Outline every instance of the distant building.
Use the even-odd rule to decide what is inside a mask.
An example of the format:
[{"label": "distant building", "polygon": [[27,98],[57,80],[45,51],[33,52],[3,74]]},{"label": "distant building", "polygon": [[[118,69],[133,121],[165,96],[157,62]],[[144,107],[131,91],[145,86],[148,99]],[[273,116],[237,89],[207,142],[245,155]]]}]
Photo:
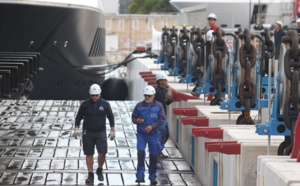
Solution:
[{"label": "distant building", "polygon": [[[119,44],[118,45],[118,50],[127,50],[131,51],[135,50],[138,44],[144,44],[151,41],[152,35],[152,26],[153,24],[156,30],[161,31],[164,26],[171,27],[176,25],[177,16],[170,14],[146,14],[148,15],[142,14],[123,14],[119,15],[106,15],[106,35],[117,35]],[[108,42],[110,41],[105,41]]]}]

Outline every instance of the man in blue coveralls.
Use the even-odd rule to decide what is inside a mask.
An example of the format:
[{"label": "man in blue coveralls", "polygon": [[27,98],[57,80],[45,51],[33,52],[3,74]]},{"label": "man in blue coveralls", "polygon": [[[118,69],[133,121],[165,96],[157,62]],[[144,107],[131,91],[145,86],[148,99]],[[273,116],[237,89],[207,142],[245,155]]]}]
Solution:
[{"label": "man in blue coveralls", "polygon": [[[161,72],[156,74],[156,78],[157,86],[155,89],[156,91],[155,100],[159,101],[163,106],[165,114],[167,114],[167,112],[166,107],[173,102],[173,98],[171,98],[171,95],[168,95],[167,82],[167,76],[165,73]],[[167,156],[162,153],[163,148],[169,137],[169,131],[168,124],[166,121],[162,126],[161,124],[159,131],[160,129],[160,151],[159,158],[161,159],[168,158],[168,156]]]},{"label": "man in blue coveralls", "polygon": [[145,157],[146,155],[145,150],[147,143],[149,150],[150,156],[148,172],[149,172],[149,179],[152,186],[157,184],[156,178],[157,166],[157,161],[158,155],[160,151],[159,146],[159,127],[166,122],[166,118],[163,106],[160,102],[154,100],[155,94],[155,90],[153,86],[146,86],[143,92],[145,99],[137,104],[134,109],[132,115],[132,122],[137,125],[137,145],[138,155],[137,176],[136,183],[142,183],[146,181],[144,180],[145,174]]},{"label": "man in blue coveralls", "polygon": [[100,98],[101,94],[101,87],[97,84],[92,84],[89,91],[90,95],[90,99],[85,100],[80,106],[76,118],[75,123],[75,127],[73,135],[76,139],[80,134],[79,130],[80,122],[82,119],[84,120],[83,125],[83,132],[82,141],[84,154],[86,155],[86,160],[88,171],[88,177],[86,180],[87,184],[94,184],[94,175],[93,170],[94,156],[93,158],[95,146],[96,146],[98,153],[98,167],[96,172],[99,181],[104,181],[104,177],[102,173],[103,168],[102,168],[106,157],[107,149],[106,124],[106,118],[108,118],[111,130],[109,136],[112,141],[115,137],[115,126],[113,113],[111,109],[110,104],[104,99]]}]

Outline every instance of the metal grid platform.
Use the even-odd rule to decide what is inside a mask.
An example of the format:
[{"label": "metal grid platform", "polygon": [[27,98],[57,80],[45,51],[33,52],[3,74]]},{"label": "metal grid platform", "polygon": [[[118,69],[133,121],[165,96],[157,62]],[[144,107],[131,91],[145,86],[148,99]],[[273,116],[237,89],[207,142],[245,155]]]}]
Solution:
[{"label": "metal grid platform", "polygon": [[[75,139],[71,137],[75,116],[81,101],[39,100],[0,100],[0,109],[0,185],[85,185],[85,180],[87,176],[87,170],[85,162],[85,157],[82,151],[80,139]],[[95,175],[95,185],[138,185],[135,181],[135,175],[137,163],[136,136],[135,126],[131,122],[131,113],[137,101],[110,101],[111,106],[114,113],[116,126],[116,140],[112,141],[108,141],[108,149],[107,158],[103,168],[105,180],[100,183]],[[171,157],[158,163],[159,168],[158,173],[158,185],[200,185],[198,181],[194,178],[194,173],[183,159],[180,153],[173,143],[169,139],[163,152]],[[146,183],[140,185],[150,185],[149,179],[145,179]],[[95,156],[94,171],[97,167],[96,154]],[[110,128],[107,121],[107,128]]]}]

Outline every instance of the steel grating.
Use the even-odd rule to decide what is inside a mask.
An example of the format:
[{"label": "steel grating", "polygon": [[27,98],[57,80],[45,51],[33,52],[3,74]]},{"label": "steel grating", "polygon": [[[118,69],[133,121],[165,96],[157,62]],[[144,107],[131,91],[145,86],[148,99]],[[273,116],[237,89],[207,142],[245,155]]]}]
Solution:
[{"label": "steel grating", "polygon": [[[82,151],[80,139],[75,139],[71,137],[75,116],[81,101],[57,100],[0,100],[0,178],[0,185],[85,185],[85,180],[87,176],[87,170],[85,162],[85,157]],[[109,149],[104,167],[104,182],[100,182],[95,178],[95,185],[138,185],[134,182],[137,163],[136,138],[135,126],[131,122],[131,113],[137,101],[110,101],[111,106],[115,115],[116,129],[116,140],[108,142]],[[180,153],[173,143],[169,139],[163,152],[171,157],[158,163],[158,185],[200,185],[198,181],[194,178],[194,173],[183,159]],[[96,170],[97,166],[97,159],[95,154],[94,170]],[[145,185],[151,184],[147,178]],[[107,120],[107,127],[109,130],[109,125]]]}]

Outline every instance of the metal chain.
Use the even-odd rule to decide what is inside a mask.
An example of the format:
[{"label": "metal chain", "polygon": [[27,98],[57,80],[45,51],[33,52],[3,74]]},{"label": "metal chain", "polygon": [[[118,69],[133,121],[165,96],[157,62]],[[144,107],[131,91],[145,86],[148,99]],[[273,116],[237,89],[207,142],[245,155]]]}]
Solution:
[{"label": "metal chain", "polygon": [[187,27],[183,27],[182,33],[180,37],[180,44],[181,52],[180,57],[181,57],[180,61],[180,65],[179,67],[181,72],[182,70],[183,74],[182,76],[185,77],[187,73],[187,68],[188,52],[187,53],[189,45],[190,40],[187,29],[185,28]]},{"label": "metal chain", "polygon": [[171,45],[170,53],[171,59],[169,63],[169,68],[172,69],[173,69],[176,62],[177,48],[178,40],[177,29],[173,26],[171,30],[170,29],[171,33],[169,37],[170,47]]},{"label": "metal chain", "polygon": [[[262,77],[266,74],[268,74],[269,60],[273,58],[275,54],[275,47],[274,43],[271,39],[270,31],[267,27],[261,34],[264,38],[262,48],[261,63],[260,67],[261,71],[261,75]],[[259,38],[258,35],[257,37]]]},{"label": "metal chain", "polygon": [[256,89],[253,81],[251,77],[251,69],[255,66],[256,62],[256,51],[255,47],[252,43],[251,45],[251,40],[255,37],[250,33],[249,29],[245,29],[243,33],[239,35],[240,39],[244,39],[244,44],[241,46],[240,51],[240,64],[241,66],[244,70],[244,78],[241,82],[239,86],[239,97],[241,105],[245,107],[245,109],[241,116],[237,122],[237,124],[254,124],[254,122],[251,117],[250,114],[250,108],[255,106],[256,96]]},{"label": "metal chain", "polygon": [[287,101],[285,102],[284,109],[284,121],[287,128],[291,130],[293,129],[291,116],[297,116],[299,112],[299,73],[300,63],[298,53],[299,52],[298,47],[298,35],[296,31],[290,31],[288,36],[286,36],[283,40],[285,43],[289,41],[291,48],[286,51],[284,58],[284,70],[286,78],[290,80],[290,85],[289,83],[290,91],[290,95],[287,96]]},{"label": "metal chain", "polygon": [[225,40],[224,41],[223,37],[225,34],[225,32],[219,27],[214,33],[215,36],[216,34],[216,38],[213,42],[212,51],[213,51],[213,55],[216,59],[216,67],[212,73],[212,84],[216,90],[217,92],[214,99],[213,98],[210,104],[211,105],[220,105],[220,103],[222,100],[221,94],[225,89],[226,82],[225,75],[225,71],[223,66],[222,63],[225,58],[227,51],[228,51]]},{"label": "metal chain", "polygon": [[296,120],[300,110],[299,105],[300,98],[299,93],[299,76],[300,64],[298,44],[299,44],[298,33],[294,30],[288,31],[288,36],[284,36],[282,39],[282,43],[289,43],[290,47],[286,52],[284,58],[284,72],[287,79],[290,80],[286,90],[283,90],[288,93],[286,101],[283,107],[284,111],[284,122],[287,128],[291,130],[291,136],[285,136],[285,140],[281,143],[278,149],[278,155],[288,155],[292,152],[294,139],[294,131]]},{"label": "metal chain", "polygon": [[195,53],[193,67],[193,75],[195,79],[197,82],[196,87],[198,87],[200,86],[201,76],[200,68],[202,59],[202,49],[204,45],[204,39],[202,37],[202,30],[199,28],[198,28],[194,31],[193,38],[194,36],[193,44],[193,48]]},{"label": "metal chain", "polygon": [[168,53],[167,49],[168,50],[167,44],[168,45],[169,34],[168,30],[169,30],[166,26],[161,30],[163,30],[162,39],[161,37],[162,41],[162,62],[165,62],[167,58]]}]

